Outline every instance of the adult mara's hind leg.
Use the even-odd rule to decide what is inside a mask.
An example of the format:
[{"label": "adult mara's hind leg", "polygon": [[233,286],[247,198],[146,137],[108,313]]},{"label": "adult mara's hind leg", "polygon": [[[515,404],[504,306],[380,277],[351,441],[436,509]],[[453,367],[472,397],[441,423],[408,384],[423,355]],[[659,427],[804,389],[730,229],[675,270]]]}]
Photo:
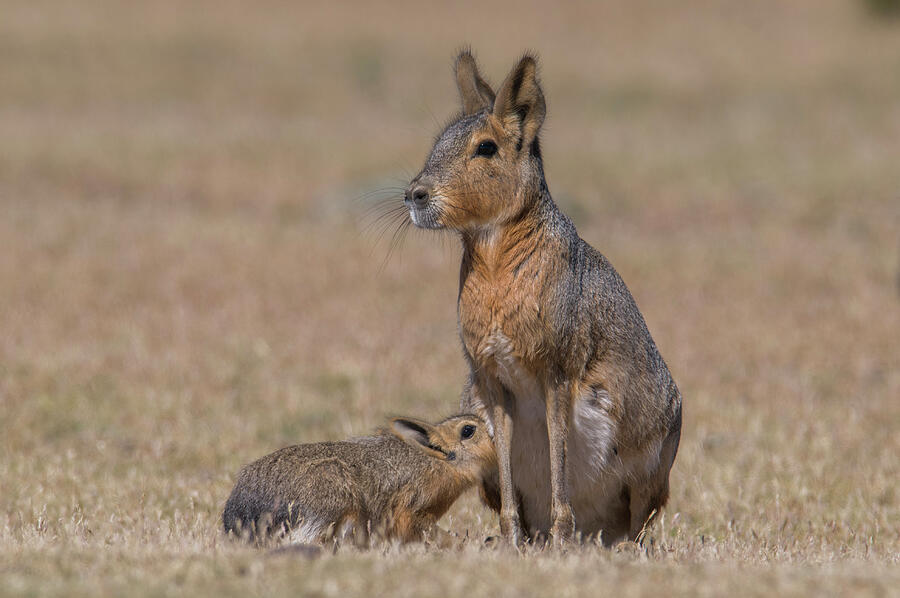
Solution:
[{"label": "adult mara's hind leg", "polygon": [[629,539],[637,542],[641,533],[656,517],[666,503],[669,495],[669,475],[677,450],[680,438],[680,416],[676,427],[668,435],[661,446],[659,462],[655,471],[645,480],[640,483],[629,485],[630,514]]}]

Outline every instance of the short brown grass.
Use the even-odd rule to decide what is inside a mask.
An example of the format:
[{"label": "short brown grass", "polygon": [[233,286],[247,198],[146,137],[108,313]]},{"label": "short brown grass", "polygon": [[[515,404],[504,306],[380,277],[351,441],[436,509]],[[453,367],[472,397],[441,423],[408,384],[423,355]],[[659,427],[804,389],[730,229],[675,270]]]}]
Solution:
[{"label": "short brown grass", "polygon": [[[872,21],[860,4],[825,1],[722,3],[614,2],[550,8],[516,4],[310,6],[282,4],[92,2],[2,4],[0,14],[0,593],[53,595],[294,594],[561,596],[586,593],[728,595],[891,593],[900,587],[900,298],[898,292],[900,197],[900,29]],[[365,229],[366,209],[417,170],[441,121],[458,108],[450,68],[455,49],[470,41],[494,84],[526,46],[541,53],[549,116],[543,137],[549,184],[586,239],[607,254],[628,282],[685,397],[685,425],[668,507],[641,547],[578,548],[565,555],[482,549],[482,539],[497,532],[497,520],[468,495],[441,524],[470,538],[461,552],[414,547],[340,553],[311,561],[264,553],[227,542],[219,532],[221,510],[239,466],[286,444],[365,433],[395,413],[434,419],[454,410],[465,373],[454,327],[458,247],[451,237],[414,233],[384,263],[389,243]]]}]

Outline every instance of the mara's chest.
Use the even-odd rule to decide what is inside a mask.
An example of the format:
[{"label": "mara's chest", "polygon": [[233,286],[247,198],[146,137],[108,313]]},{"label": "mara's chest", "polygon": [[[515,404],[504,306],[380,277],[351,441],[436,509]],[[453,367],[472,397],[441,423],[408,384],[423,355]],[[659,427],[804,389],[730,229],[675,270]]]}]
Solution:
[{"label": "mara's chest", "polygon": [[488,281],[471,276],[461,287],[458,308],[459,321],[462,340],[469,355],[480,366],[489,368],[518,369],[523,367],[533,371],[539,368],[540,357],[550,342],[550,332],[538,292],[528,286],[499,281]]}]

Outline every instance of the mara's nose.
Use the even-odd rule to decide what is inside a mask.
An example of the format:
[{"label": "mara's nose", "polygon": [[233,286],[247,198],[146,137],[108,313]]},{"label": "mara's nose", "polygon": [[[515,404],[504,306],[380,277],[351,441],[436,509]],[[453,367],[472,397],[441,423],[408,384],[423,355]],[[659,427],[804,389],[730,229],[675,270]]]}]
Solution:
[{"label": "mara's nose", "polygon": [[417,184],[408,189],[407,188],[406,197],[407,202],[413,203],[416,207],[421,208],[425,206],[428,201],[430,194],[430,189],[424,185],[420,184]]}]

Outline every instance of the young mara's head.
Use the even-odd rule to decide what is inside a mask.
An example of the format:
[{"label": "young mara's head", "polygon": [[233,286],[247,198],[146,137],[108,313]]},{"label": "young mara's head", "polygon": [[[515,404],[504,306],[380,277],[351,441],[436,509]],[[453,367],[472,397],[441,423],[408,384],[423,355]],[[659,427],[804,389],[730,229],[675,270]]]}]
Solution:
[{"label": "young mara's head", "polygon": [[462,114],[440,134],[422,170],[410,183],[404,198],[412,221],[419,228],[465,230],[498,225],[513,220],[541,196],[543,180],[538,134],[546,112],[544,97],[537,79],[537,65],[534,56],[524,55],[495,93],[480,75],[474,57],[465,50],[456,59],[455,73],[462,104]]},{"label": "young mara's head", "polygon": [[483,479],[497,467],[496,454],[485,422],[476,415],[458,415],[446,419],[435,425],[419,420],[404,418],[393,419],[390,424],[390,432],[430,457],[446,463],[454,469],[453,475],[461,478],[468,484],[473,484]]}]

